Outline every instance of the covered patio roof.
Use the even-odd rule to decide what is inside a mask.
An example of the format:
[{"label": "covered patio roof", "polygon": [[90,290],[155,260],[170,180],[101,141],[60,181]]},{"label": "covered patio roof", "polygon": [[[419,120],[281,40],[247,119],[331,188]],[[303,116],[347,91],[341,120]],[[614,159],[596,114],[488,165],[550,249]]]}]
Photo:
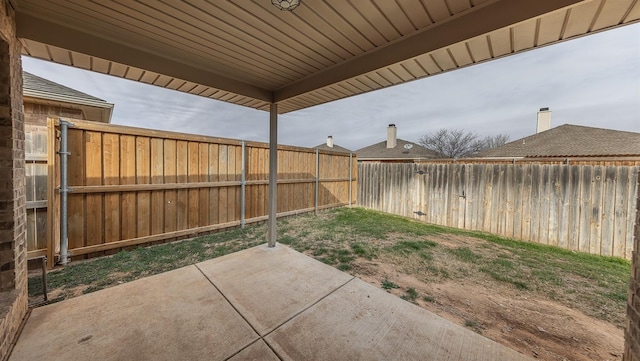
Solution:
[{"label": "covered patio roof", "polygon": [[17,35],[23,46],[23,53],[29,56],[263,110],[269,110],[271,103],[278,103],[278,113],[285,113],[440,73],[635,22],[640,21],[640,0],[428,0],[305,0],[292,12],[283,12],[272,6],[270,0],[189,0],[178,2],[154,0],[128,1],[121,0],[87,1],[63,0],[9,0],[16,10]]}]

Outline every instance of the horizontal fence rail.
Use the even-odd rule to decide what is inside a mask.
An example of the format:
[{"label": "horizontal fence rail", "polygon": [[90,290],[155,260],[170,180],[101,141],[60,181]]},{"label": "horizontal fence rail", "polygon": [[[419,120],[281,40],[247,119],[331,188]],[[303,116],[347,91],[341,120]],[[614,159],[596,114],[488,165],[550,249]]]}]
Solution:
[{"label": "horizontal fence rail", "polygon": [[470,164],[456,163],[442,164],[374,163],[360,162],[358,166],[358,204],[368,208],[414,218],[429,223],[471,230],[479,230],[509,237],[593,254],[631,258],[633,249],[633,233],[638,193],[638,166],[571,165],[529,164]]},{"label": "horizontal fence rail", "polygon": [[[77,120],[69,120],[73,125],[68,132],[69,162],[68,185],[68,227],[69,251],[72,256],[92,255],[96,252],[111,251],[134,245],[188,237],[267,219],[269,153],[267,144],[103,124]],[[278,146],[278,216],[284,216],[350,204],[350,196],[357,190],[357,158],[349,154],[287,146]],[[49,178],[51,182],[48,195],[49,213],[48,231],[51,235],[46,250],[52,260],[59,248],[59,235],[57,230],[60,176],[56,156],[49,156]],[[49,136],[55,138],[53,146],[57,151],[59,140],[55,135],[56,121],[49,120]],[[32,249],[32,254],[44,252]]]}]

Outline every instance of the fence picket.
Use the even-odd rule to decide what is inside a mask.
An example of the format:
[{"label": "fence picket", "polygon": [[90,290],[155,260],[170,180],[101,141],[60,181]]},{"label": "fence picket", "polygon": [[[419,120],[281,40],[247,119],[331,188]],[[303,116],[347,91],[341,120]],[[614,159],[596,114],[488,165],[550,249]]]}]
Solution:
[{"label": "fence picket", "polygon": [[599,165],[594,167],[593,189],[591,206],[592,212],[590,227],[590,253],[597,254],[601,253],[602,219],[602,195],[604,183],[604,175],[605,177],[603,166]]},{"label": "fence picket", "polygon": [[[178,141],[176,145],[176,179],[177,183],[187,183],[189,179],[188,176],[188,164],[189,160],[188,147],[188,141]],[[188,190],[184,189],[177,189],[177,196],[176,205],[177,221],[176,225],[178,231],[187,229],[188,227],[189,210],[188,206],[189,202],[188,194]]]},{"label": "fence picket", "polygon": [[568,249],[573,250],[580,250],[580,226],[581,222],[582,188],[584,183],[583,172],[583,167],[575,165],[576,166],[570,166],[570,182],[569,180],[570,188],[569,193],[570,195],[568,200],[570,203],[569,207],[568,228]]},{"label": "fence picket", "polygon": [[[210,194],[210,189],[206,188],[202,188],[196,191],[199,205],[197,213],[198,218],[197,222],[199,226],[205,226],[209,224],[210,213],[210,208],[208,205]],[[198,173],[197,182],[209,182],[209,144],[203,143],[196,143],[198,146]]]},{"label": "fence picket", "polygon": [[[160,184],[164,183],[164,143],[162,139],[152,138],[151,141],[151,152],[150,156],[151,172],[151,184]],[[164,199],[165,191],[151,191],[151,234],[154,235],[162,234],[164,231],[164,213],[165,201]]]},{"label": "fence picket", "polygon": [[550,165],[549,168],[548,192],[549,206],[548,227],[547,225],[548,233],[547,231],[548,243],[546,244],[557,246],[558,242],[559,201],[561,197],[560,194],[560,170],[558,165]]},{"label": "fence picket", "polygon": [[[493,205],[494,181],[494,166],[490,165],[485,165],[485,170],[484,174],[485,178],[484,187],[484,202],[482,214],[483,223],[481,229],[482,231],[491,232],[495,221],[497,217],[492,218],[491,215],[496,215],[495,209],[493,209]],[[495,229],[495,225],[493,228]]]},{"label": "fence picket", "polygon": [[604,174],[603,196],[601,223],[601,247],[600,254],[608,256],[613,255],[614,220],[615,212],[616,179],[617,173],[616,171],[617,167],[605,167]]},{"label": "fence picket", "polygon": [[[634,247],[631,234],[632,234],[635,225],[636,215],[637,196],[640,192],[639,185],[640,179],[639,170],[640,172],[640,167],[635,167],[630,169],[629,190],[627,200],[628,198],[627,213],[627,234],[630,235],[626,237],[627,241],[625,247],[625,258],[631,258]],[[640,252],[637,248],[635,252]]]},{"label": "fence picket", "polygon": [[[149,184],[151,175],[150,166],[150,138],[146,137],[136,137],[136,146],[135,181],[136,184]],[[143,237],[151,235],[151,192],[147,191],[135,192],[137,205],[137,232],[136,237]]]},{"label": "fence picket", "polygon": [[[87,194],[85,202],[86,211],[85,215],[87,224],[85,231],[84,246],[98,245],[104,242],[104,220],[102,216],[103,206],[103,194]],[[88,132],[85,136],[85,155],[86,159],[85,166],[86,185],[102,185],[102,134],[98,132]]]},{"label": "fence picket", "polygon": [[572,185],[570,176],[571,168],[570,166],[565,166],[561,167],[560,166],[558,184],[556,188],[556,198],[558,205],[558,218],[559,216],[558,225],[558,246],[564,248],[569,249],[569,235],[568,228],[570,216],[570,204],[572,200],[569,197]]},{"label": "fence picket", "polygon": [[[103,184],[108,185],[116,185],[120,184],[120,153],[119,136],[114,134],[105,134],[103,138]],[[121,239],[121,229],[120,222],[121,218],[120,209],[121,205],[119,192],[104,195],[105,209],[105,223],[104,234],[105,242],[113,242]]]},{"label": "fence picket", "polygon": [[514,220],[513,220],[515,211],[514,209],[515,195],[514,189],[515,167],[507,166],[505,170],[505,175],[503,183],[504,189],[502,193],[506,195],[505,200],[505,204],[506,208],[504,221],[503,232],[502,234],[514,238]]},{"label": "fence picket", "polygon": [[625,167],[617,167],[616,181],[615,208],[613,216],[613,255],[626,254],[625,246],[627,233],[626,225],[627,215],[627,205],[629,201],[634,202],[629,199],[629,168]]},{"label": "fence picket", "polygon": [[512,187],[514,195],[512,209],[513,207],[512,224],[512,237],[516,239],[522,239],[522,231],[523,209],[524,178],[524,170],[523,165],[517,165],[514,170],[513,183]]},{"label": "fence picket", "polygon": [[[164,183],[177,183],[177,172],[176,167],[177,165],[176,156],[177,141],[168,139],[164,143]],[[165,209],[164,224],[164,233],[172,232],[177,230],[177,190],[166,190],[165,194],[164,211]]]},{"label": "fence picket", "polygon": [[[120,184],[136,184],[136,145],[134,136],[120,136]],[[122,228],[121,235],[124,239],[135,238],[137,234],[137,215],[136,194],[133,192],[123,192],[121,196],[121,226]],[[100,216],[99,211],[97,216]]]},{"label": "fence picket", "polygon": [[468,196],[472,197],[472,202],[470,203],[472,207],[471,212],[472,217],[470,229],[475,230],[482,230],[482,222],[480,209],[483,207],[484,191],[483,187],[481,185],[483,181],[483,166],[475,164],[471,165],[472,169],[473,175],[472,189],[467,192]]}]

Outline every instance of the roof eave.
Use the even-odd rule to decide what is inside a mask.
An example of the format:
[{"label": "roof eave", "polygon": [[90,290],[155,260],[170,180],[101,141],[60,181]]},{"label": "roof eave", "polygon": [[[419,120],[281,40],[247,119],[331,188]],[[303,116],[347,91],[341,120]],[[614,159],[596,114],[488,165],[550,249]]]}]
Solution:
[{"label": "roof eave", "polygon": [[23,96],[48,100],[71,104],[76,104],[102,108],[113,108],[113,104],[106,102],[102,100],[95,100],[84,98],[79,97],[67,96],[60,94],[56,94],[48,92],[43,92],[35,90],[29,89],[23,89]]},{"label": "roof eave", "polygon": [[66,96],[45,92],[41,92],[25,89],[23,92],[24,100],[29,100],[37,102],[39,100],[47,102],[51,102],[71,108],[78,108],[82,110],[86,113],[86,110],[92,108],[98,110],[100,114],[100,121],[106,123],[111,123],[112,114],[113,112],[114,104],[103,101],[96,101],[92,100]]}]

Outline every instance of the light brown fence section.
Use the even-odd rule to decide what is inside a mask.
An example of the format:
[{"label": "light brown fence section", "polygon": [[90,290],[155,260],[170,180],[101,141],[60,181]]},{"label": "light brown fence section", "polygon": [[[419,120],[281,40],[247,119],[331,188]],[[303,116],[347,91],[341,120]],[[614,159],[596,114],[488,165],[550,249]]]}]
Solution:
[{"label": "light brown fence section", "polygon": [[368,163],[358,163],[358,205],[381,211],[414,218],[430,223],[472,230],[478,230],[529,241],[600,255],[630,258],[633,250],[633,232],[638,192],[638,175],[640,166],[607,166],[528,164],[417,164]]},{"label": "light brown fence section", "polygon": [[[101,124],[77,120],[69,120],[74,125],[68,130],[69,164],[68,181],[70,192],[68,200],[69,251],[75,257],[139,244],[187,237],[267,219],[269,154],[267,144]],[[357,177],[356,158],[347,154],[322,151],[296,147],[278,146],[278,215],[289,215],[318,209],[340,206],[354,202]],[[316,157],[318,157],[319,178],[316,174]],[[319,196],[316,203],[316,182]],[[349,176],[350,160],[353,165]]]}]

